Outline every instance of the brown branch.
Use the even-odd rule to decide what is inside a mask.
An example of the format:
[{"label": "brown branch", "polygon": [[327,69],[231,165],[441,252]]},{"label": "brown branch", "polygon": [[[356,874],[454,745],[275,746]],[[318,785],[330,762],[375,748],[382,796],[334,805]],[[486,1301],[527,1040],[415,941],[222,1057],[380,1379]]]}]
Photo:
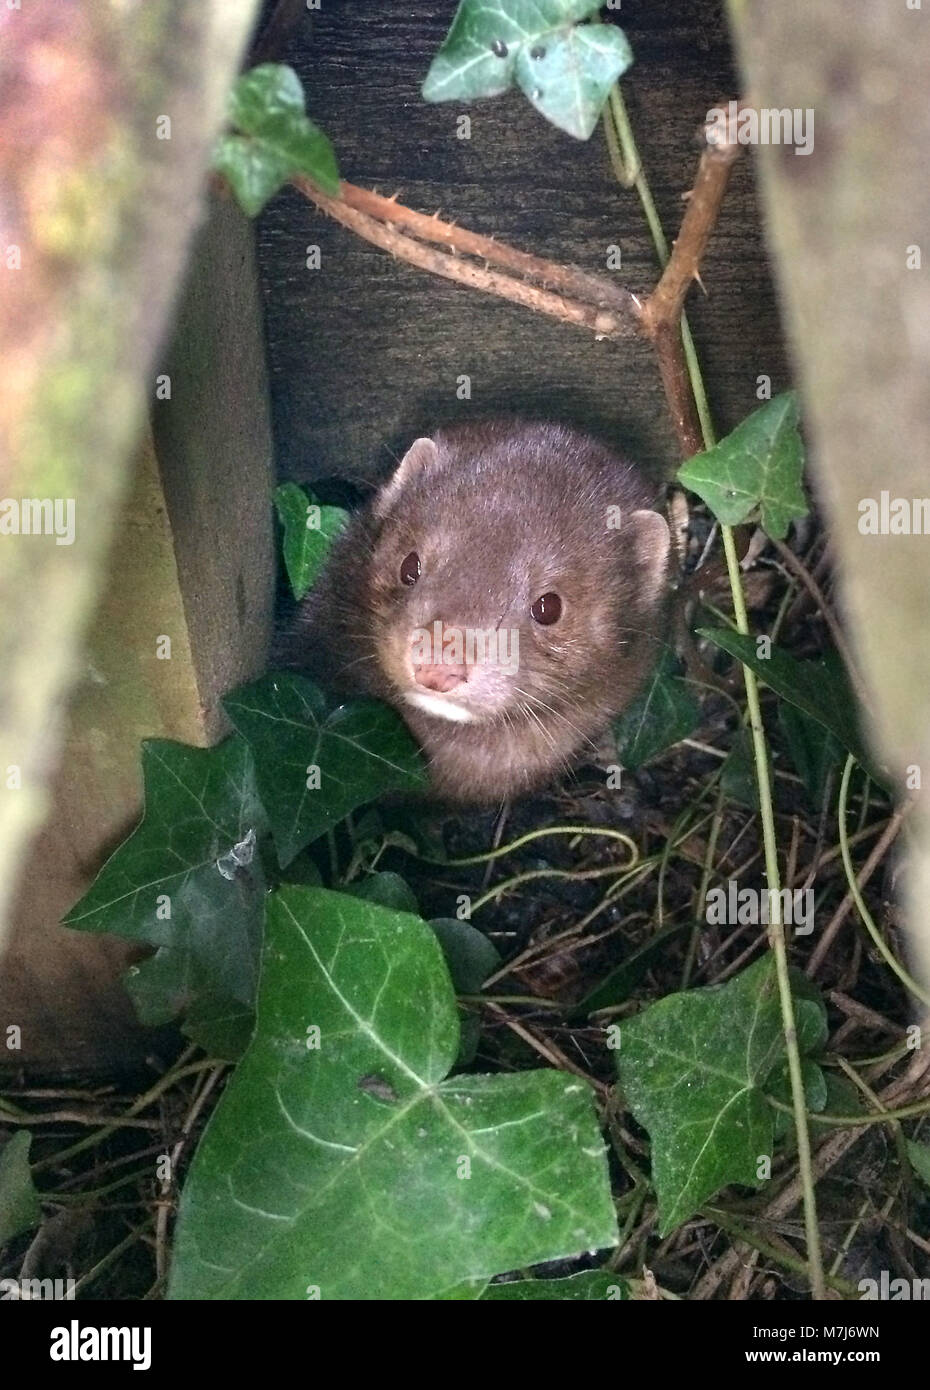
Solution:
[{"label": "brown branch", "polygon": [[728,127],[726,140],[706,141],[679,235],[658,285],[644,307],[644,322],[648,333],[657,325],[677,322],[680,318],[686,294],[692,282],[699,277],[699,270],[709,238],[717,219],[733,165],[741,150],[734,131]]},{"label": "brown branch", "polygon": [[665,392],[682,457],[686,459],[701,451],[704,443],[684,354],[680,325],[685,297],[692,282],[699,278],[699,270],[709,238],[717,219],[732,168],[741,148],[735,138],[735,131],[728,124],[723,139],[710,140],[710,128],[705,128],[705,145],[680,231],[658,285],[642,307],[642,327],[654,344]]},{"label": "brown branch", "polygon": [[343,182],[341,186],[341,201],[378,219],[406,228],[418,238],[443,244],[452,254],[467,254],[507,269],[545,289],[550,289],[601,308],[610,308],[631,319],[634,331],[640,331],[640,303],[629,290],[604,277],[524,252],[486,236],[468,230],[442,220],[438,214],[425,215],[367,189]]},{"label": "brown branch", "polygon": [[593,332],[599,338],[620,339],[643,333],[652,340],[681,455],[686,459],[702,449],[703,441],[682,346],[680,322],[685,296],[698,271],[725,192],[732,166],[741,149],[729,127],[721,140],[715,127],[716,140],[708,134],[679,236],[655,292],[645,300],[604,277],[536,256],[431,215],[421,213],[378,193],[343,181],[338,198],[324,193],[309,179],[298,174],[291,181],[294,187],[328,215],[373,244],[424,270]]},{"label": "brown branch", "polygon": [[[467,238],[482,242],[484,260],[504,261],[524,254],[492,241],[403,208],[404,217],[393,216],[386,222],[351,205],[345,198],[334,198],[321,192],[309,179],[295,175],[291,183],[323,211],[365,239],[418,267],[475,289],[494,294],[531,309],[590,330],[599,338],[627,338],[639,331],[639,304],[627,291],[619,308],[610,308],[589,300],[574,298],[494,270],[458,253]],[[433,228],[433,240],[443,240],[457,249],[452,252],[440,251],[397,229],[395,222],[410,225],[410,218],[421,218]],[[570,268],[527,256],[527,260],[545,268],[546,283],[563,281]],[[604,288],[598,278],[578,272],[573,284],[579,290],[587,279]],[[399,212],[402,206],[386,198],[381,201]],[[615,298],[617,288],[607,283],[606,287]]]},{"label": "brown branch", "polygon": [[680,319],[653,325],[650,335],[656,352],[660,374],[682,459],[687,460],[704,449],[704,442],[681,340]]}]

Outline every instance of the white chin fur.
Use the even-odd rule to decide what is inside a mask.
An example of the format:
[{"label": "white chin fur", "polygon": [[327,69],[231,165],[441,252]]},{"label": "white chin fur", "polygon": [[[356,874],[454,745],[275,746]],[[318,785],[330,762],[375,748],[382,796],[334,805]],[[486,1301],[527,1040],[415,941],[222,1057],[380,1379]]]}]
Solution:
[{"label": "white chin fur", "polygon": [[475,722],[476,717],[473,712],[461,705],[450,702],[437,695],[426,692],[408,692],[403,695],[406,702],[415,707],[429,714],[455,722]]}]

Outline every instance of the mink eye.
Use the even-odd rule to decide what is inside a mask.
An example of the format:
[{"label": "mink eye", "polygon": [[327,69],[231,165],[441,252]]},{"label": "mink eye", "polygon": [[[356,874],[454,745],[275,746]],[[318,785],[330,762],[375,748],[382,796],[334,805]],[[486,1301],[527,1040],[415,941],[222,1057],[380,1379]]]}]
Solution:
[{"label": "mink eye", "polygon": [[538,624],[545,626],[552,625],[558,621],[562,612],[562,603],[559,595],[553,592],[548,592],[537,599],[531,607],[531,615]]},{"label": "mink eye", "polygon": [[401,582],[409,587],[415,585],[421,574],[421,567],[418,552],[412,551],[404,559],[401,564],[399,573]]}]

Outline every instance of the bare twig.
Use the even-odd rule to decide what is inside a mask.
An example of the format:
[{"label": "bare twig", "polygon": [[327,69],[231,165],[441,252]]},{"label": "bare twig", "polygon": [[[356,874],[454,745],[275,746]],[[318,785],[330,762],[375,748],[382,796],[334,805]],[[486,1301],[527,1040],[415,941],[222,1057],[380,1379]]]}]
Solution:
[{"label": "bare twig", "polygon": [[682,456],[688,458],[701,451],[704,445],[681,339],[681,318],[685,297],[692,282],[699,278],[699,268],[723,200],[733,163],[740,153],[740,146],[728,126],[724,141],[706,142],[679,235],[658,285],[643,307],[643,328],[654,344],[667,399]]},{"label": "bare twig", "polygon": [[[464,230],[435,217],[427,217],[394,201],[344,183],[340,198],[330,197],[301,175],[293,177],[292,184],[323,211],[360,236],[397,257],[440,276],[505,299],[591,331],[599,338],[628,338],[640,331],[641,306],[635,296],[608,280],[524,253],[499,242]],[[507,267],[516,274],[506,274],[490,268],[491,263]],[[451,249],[440,252],[425,242],[438,242]]]},{"label": "bare twig", "polygon": [[870,710],[870,699],[844,634],[825,596],[804,562],[784,542],[773,537],[768,537],[786,565],[801,582],[807,590],[828,627],[835,646],[855,687],[858,699],[866,710]]},{"label": "bare twig", "polygon": [[369,242],[424,270],[593,332],[598,338],[621,339],[642,333],[653,342],[681,454],[686,459],[704,447],[682,345],[681,316],[686,293],[697,274],[725,192],[731,167],[741,147],[729,139],[705,145],[679,236],[655,292],[645,300],[607,278],[541,258],[441,219],[438,214],[426,215],[384,196],[343,181],[338,198],[326,194],[305,176],[294,176],[291,184],[321,210]]},{"label": "bare twig", "polygon": [[453,254],[469,255],[512,272],[544,289],[556,291],[599,307],[611,308],[631,319],[631,331],[638,331],[640,313],[637,300],[628,289],[617,285],[614,280],[518,250],[494,238],[473,232],[441,219],[438,214],[426,215],[369,190],[344,182],[341,186],[341,201],[365,214],[405,229],[420,240],[436,242]]},{"label": "bare twig", "polygon": [[[909,801],[903,804],[889,820],[881,837],[874,847],[856,878],[857,887],[863,888],[883,859],[898,833],[902,823],[915,803]],[[837,933],[854,905],[853,894],[848,891],[827,925],[805,968],[805,972],[811,979],[815,976],[827,954]]]},{"label": "bare twig", "polygon": [[[918,1054],[904,1075],[887,1086],[878,1096],[883,1108],[891,1108],[900,1099],[913,1099],[927,1094],[927,1069],[930,1064],[930,1057]],[[746,1245],[736,1244],[704,1273],[691,1292],[691,1298],[697,1301],[710,1299],[721,1284],[736,1276],[746,1256]],[[831,1135],[817,1150],[814,1156],[815,1177],[821,1177],[839,1162],[868,1130],[869,1126],[858,1126]],[[802,1198],[801,1178],[795,1177],[775,1195],[759,1215],[759,1221],[773,1221],[782,1218],[795,1208]]]}]

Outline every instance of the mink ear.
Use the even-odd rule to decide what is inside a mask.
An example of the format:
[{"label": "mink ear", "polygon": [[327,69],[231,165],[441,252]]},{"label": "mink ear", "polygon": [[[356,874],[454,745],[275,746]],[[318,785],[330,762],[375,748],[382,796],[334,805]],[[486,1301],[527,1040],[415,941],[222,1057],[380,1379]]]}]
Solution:
[{"label": "mink ear", "polygon": [[631,549],[639,573],[640,591],[647,604],[655,603],[661,596],[669,582],[669,561],[671,541],[669,528],[665,519],[659,512],[652,510],[637,510],[628,517],[622,530]]},{"label": "mink ear", "polygon": [[433,465],[438,455],[437,446],[430,437],[422,437],[415,440],[406,453],[392,476],[376,495],[373,504],[374,515],[380,520],[384,518],[402,489],[424,468]]}]

